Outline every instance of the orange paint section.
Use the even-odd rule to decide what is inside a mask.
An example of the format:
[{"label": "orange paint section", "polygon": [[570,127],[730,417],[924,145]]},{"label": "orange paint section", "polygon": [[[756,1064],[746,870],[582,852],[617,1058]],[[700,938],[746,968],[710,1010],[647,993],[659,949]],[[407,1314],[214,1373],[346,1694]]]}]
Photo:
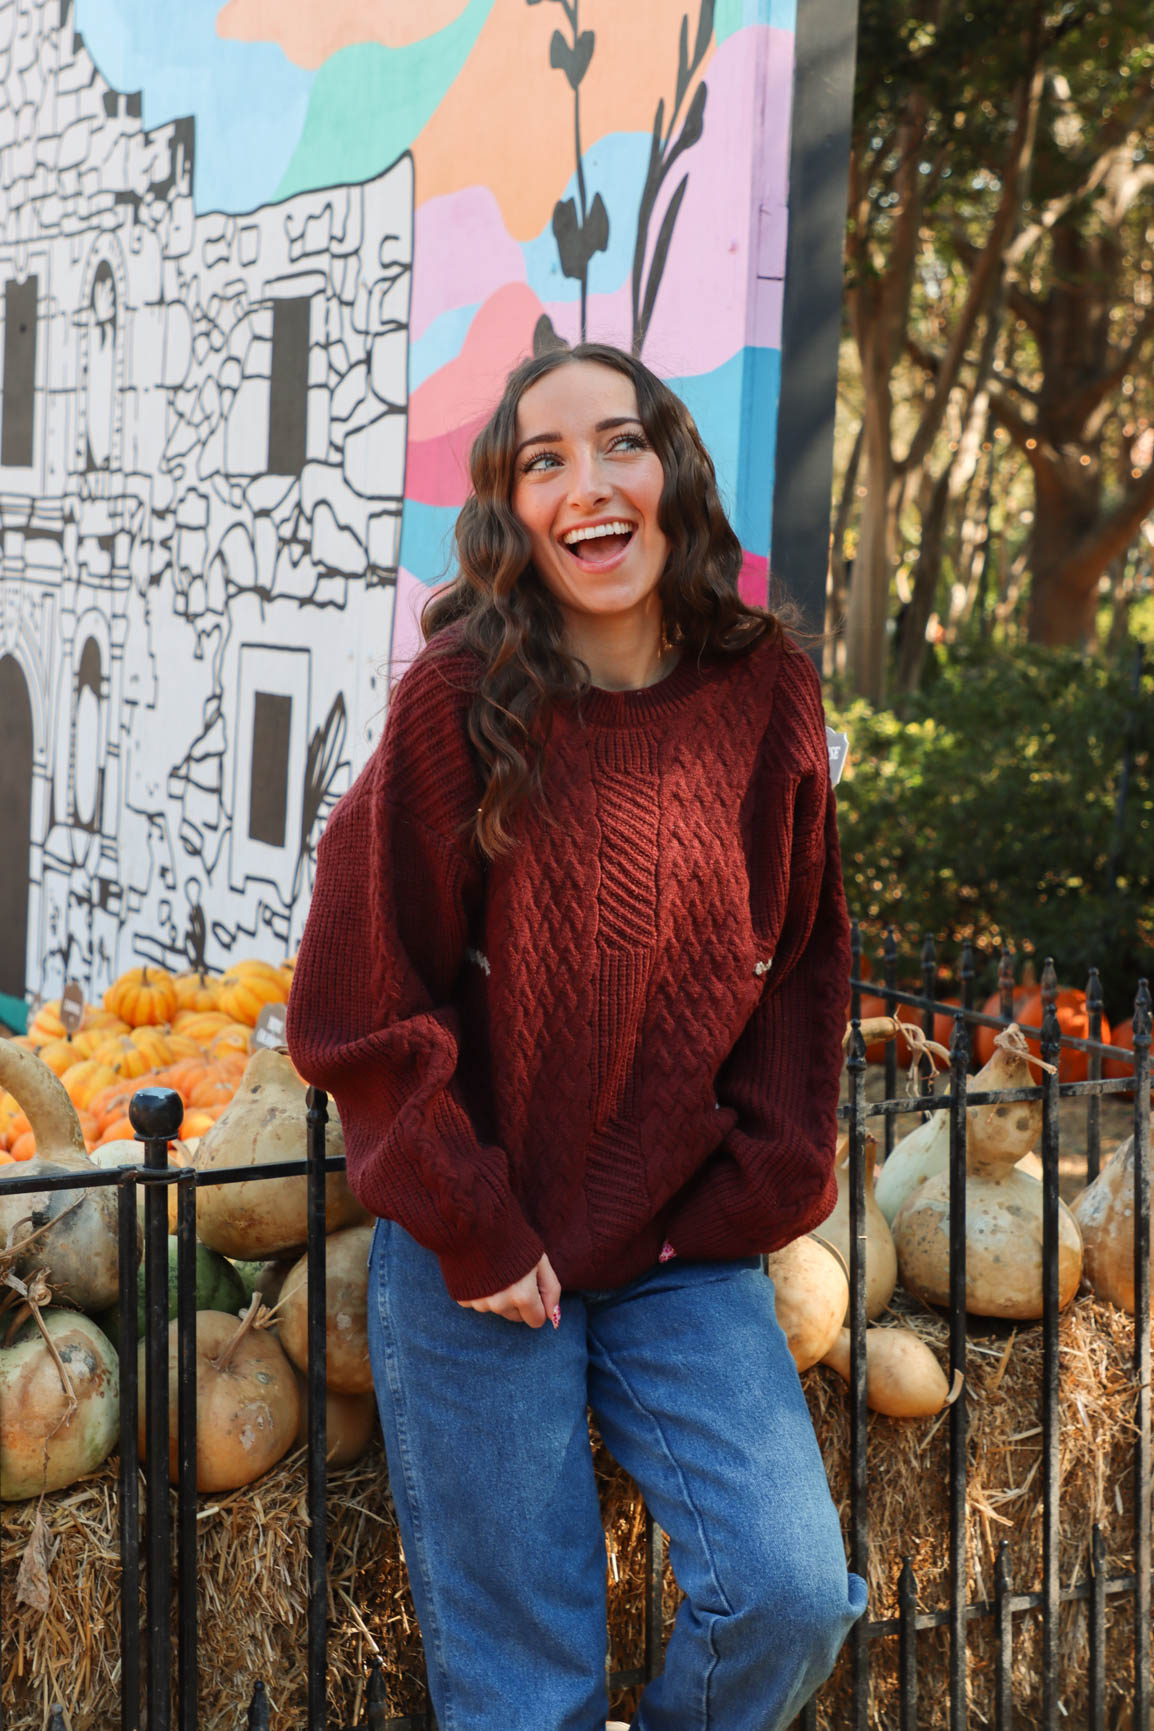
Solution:
[{"label": "orange paint section", "polygon": [[469,0],[322,0],[228,0],[216,18],[216,33],[220,38],[277,43],[291,62],[313,71],[329,57],[349,45],[373,42],[396,49],[427,38],[453,22],[463,13]]},{"label": "orange paint section", "polygon": [[[525,0],[497,0],[462,72],[414,144],[419,203],[478,184],[488,186],[498,200],[508,232],[521,243],[537,236],[547,225],[560,192],[575,167],[573,94],[563,73],[549,65],[550,41],[559,24],[570,39],[562,11],[550,5],[526,6]],[[582,150],[612,132],[652,131],[657,102],[665,98],[667,128],[676,82],[681,6],[667,8],[667,26],[654,31],[651,9],[634,7],[621,0],[582,0],[580,26],[596,35],[593,55],[580,89]],[[519,137],[510,138],[509,101],[517,102]],[[706,76],[713,51],[711,44],[702,69]]]}]

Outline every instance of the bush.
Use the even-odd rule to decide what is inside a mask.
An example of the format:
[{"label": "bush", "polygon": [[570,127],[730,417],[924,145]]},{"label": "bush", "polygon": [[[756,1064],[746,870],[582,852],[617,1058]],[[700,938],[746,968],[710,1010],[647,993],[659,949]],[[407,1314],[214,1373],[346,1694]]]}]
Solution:
[{"label": "bush", "polygon": [[[860,700],[828,703],[828,721],[850,735],[850,759],[838,794],[847,896],[868,950],[876,952],[888,922],[896,926],[908,976],[923,933],[976,946],[980,988],[994,989],[998,951],[1004,946],[1022,955],[1053,956],[1062,984],[1083,984],[1090,964],[1100,968],[1108,1017],[1130,1015],[1137,980],[1154,964],[1154,679],[1149,669],[1135,698],[1132,666],[1107,665],[1068,651],[1031,648],[963,651],[944,663],[929,689],[880,712]],[[1123,823],[1116,818],[1126,740],[1132,751]]]}]

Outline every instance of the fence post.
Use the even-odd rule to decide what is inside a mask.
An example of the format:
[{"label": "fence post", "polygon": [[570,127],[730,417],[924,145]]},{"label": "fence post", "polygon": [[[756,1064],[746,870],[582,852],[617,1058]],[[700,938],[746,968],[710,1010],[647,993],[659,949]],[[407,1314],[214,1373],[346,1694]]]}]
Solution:
[{"label": "fence post", "polygon": [[[864,1579],[868,1574],[869,1534],[867,1453],[868,1447],[866,1329],[866,1190],[865,1181],[866,1143],[865,1088],[866,1050],[858,1019],[853,1020],[848,1059],[850,1102],[849,1141],[849,1271],[850,1291],[849,1316],[851,1357],[849,1395],[850,1421],[850,1568]],[[856,1731],[867,1731],[869,1702],[869,1647],[865,1618],[859,1619],[851,1633],[853,1676],[853,1721]]]},{"label": "fence post", "polygon": [[[145,1216],[146,1412],[146,1549],[148,1594],[147,1707],[149,1731],[168,1731],[171,1720],[171,1606],[169,1474],[170,1439],[167,1187],[155,1179],[145,1187]],[[129,1102],[129,1118],[136,1135],[144,1143],[145,1167],[148,1172],[168,1171],[168,1142],[178,1134],[184,1111],[182,1098],[172,1089],[159,1087],[140,1089]],[[133,1305],[136,1281],[121,1297],[121,1305]]]},{"label": "fence post", "polygon": [[1150,1255],[1151,1168],[1151,997],[1146,979],[1139,982],[1133,1022],[1134,1074],[1134,1190],[1135,1368],[1137,1395],[1135,1459],[1135,1678],[1133,1724],[1145,1728],[1151,1718],[1151,1585],[1152,1551],[1151,1318]]},{"label": "fence post", "polygon": [[308,1731],[325,1731],[327,1712],[327,1561],[326,1277],[325,1238],[327,1096],[319,1089],[310,1087],[307,1093],[307,1315],[308,1367],[307,1372],[309,1549],[307,1635],[308,1671]]},{"label": "fence post", "polygon": [[[1043,1074],[1041,1157],[1043,1166],[1042,1277],[1043,1326],[1041,1487],[1042,1491],[1042,1722],[1047,1731],[1054,1731],[1057,1720],[1059,1654],[1058,1639],[1060,1592],[1060,1483],[1058,1285],[1059,1230],[1059,1065],[1061,1054],[1061,1034],[1053,998],[1046,1000],[1042,1018],[1041,1057],[1052,1069]],[[1046,973],[1053,973],[1052,962],[1047,958]]]},{"label": "fence post", "polygon": [[963,1014],[955,1016],[951,1047],[950,1147],[949,1158],[949,1314],[951,1377],[962,1377],[960,1392],[949,1408],[950,1607],[949,1720],[951,1731],[965,1731],[967,1720],[966,1682],[967,1668],[966,1635],[966,1607],[968,1584],[966,1525],[966,1459],[968,1395],[966,1384],[966,1080],[968,1065],[968,1038]]}]

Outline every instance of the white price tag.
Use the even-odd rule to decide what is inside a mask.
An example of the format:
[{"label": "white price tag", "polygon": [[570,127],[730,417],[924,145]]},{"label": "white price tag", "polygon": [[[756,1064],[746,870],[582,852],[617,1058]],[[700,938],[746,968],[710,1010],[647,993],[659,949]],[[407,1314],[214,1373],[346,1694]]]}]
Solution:
[{"label": "white price tag", "polygon": [[61,1000],[60,1018],[66,1034],[70,1036],[79,1030],[83,1021],[85,1009],[85,999],[83,989],[79,982],[73,979],[68,981],[64,987]]},{"label": "white price tag", "polygon": [[847,734],[836,732],[827,726],[826,733],[831,785],[837,787],[849,756],[849,739]]},{"label": "white price tag", "polygon": [[251,1042],[253,1048],[277,1049],[285,1046],[286,1005],[282,1003],[269,1003],[264,1006],[259,1015],[253,1031]]}]

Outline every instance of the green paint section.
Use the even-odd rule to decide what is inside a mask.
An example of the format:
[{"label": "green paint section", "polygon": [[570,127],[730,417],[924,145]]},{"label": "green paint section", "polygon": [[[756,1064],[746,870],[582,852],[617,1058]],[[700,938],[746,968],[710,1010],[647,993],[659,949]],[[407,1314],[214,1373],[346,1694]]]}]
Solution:
[{"label": "green paint section", "polygon": [[460,17],[435,35],[402,48],[392,49],[373,43],[350,46],[331,56],[318,70],[312,87],[304,127],[276,196],[282,199],[304,191],[371,179],[395,162],[421,132],[461,71],[494,4],[494,0],[471,0]]},{"label": "green paint section", "polygon": [[24,999],[0,993],[0,1023],[14,1033],[22,1034],[26,1032],[28,1021],[28,1006]]},{"label": "green paint section", "polygon": [[759,24],[790,31],[796,30],[796,0],[716,0],[714,31],[716,44],[720,45],[730,36],[740,29]]}]

